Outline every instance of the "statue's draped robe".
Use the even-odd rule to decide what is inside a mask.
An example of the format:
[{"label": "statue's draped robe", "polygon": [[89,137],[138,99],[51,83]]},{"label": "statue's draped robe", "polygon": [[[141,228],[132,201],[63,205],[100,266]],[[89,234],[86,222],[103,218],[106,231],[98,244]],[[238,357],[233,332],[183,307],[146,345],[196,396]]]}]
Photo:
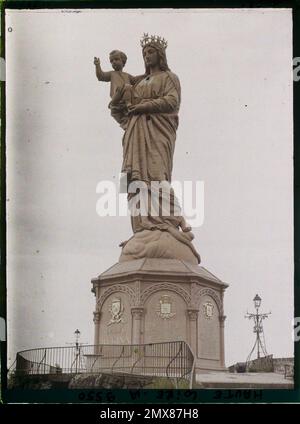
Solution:
[{"label": "statue's draped robe", "polygon": [[[168,231],[175,238],[189,247],[200,263],[200,258],[191,242],[192,238],[191,233],[184,233],[178,229],[182,224],[181,209],[173,190],[170,186],[176,137],[176,131],[178,127],[178,115],[181,98],[180,82],[177,76],[169,71],[161,71],[147,76],[138,82],[133,89],[133,104],[143,103],[147,104],[147,112],[129,117],[123,139],[123,159],[122,172],[127,174],[127,180],[129,184],[135,181],[141,181],[146,184],[146,189],[139,192],[135,197],[141,208],[144,201],[148,197],[146,217],[141,215],[133,216],[130,204],[132,228],[134,233],[149,229],[154,230]],[[159,193],[154,193],[150,191],[152,181],[162,182],[163,190]],[[167,204],[169,213],[165,214]],[[153,214],[153,206],[157,213]]]},{"label": "statue's draped robe", "polygon": [[[128,182],[137,181],[144,181],[149,187],[152,181],[171,183],[171,178],[176,135],[178,124],[178,114],[180,103],[180,84],[177,76],[169,71],[161,71],[143,78],[135,87],[133,97],[133,103],[147,103],[147,113],[131,116],[123,140],[123,162],[122,171],[128,175]],[[132,219],[133,232],[149,228],[149,220],[152,227],[164,230],[169,229],[170,224],[174,229],[178,227],[181,219],[180,214],[180,207],[169,184],[165,184],[161,196],[166,202],[170,203],[170,215],[152,216],[149,210],[148,221],[137,218]],[[158,208],[158,200],[154,198],[154,194],[152,191],[152,204]],[[151,199],[149,195],[148,202],[150,206]],[[146,194],[141,192],[140,197]],[[162,199],[159,204],[162,208]],[[169,194],[171,197],[169,202]]]},{"label": "statue's draped robe", "polygon": [[178,78],[170,72],[165,72],[161,71],[153,75],[149,75],[138,83],[134,90],[134,102],[146,101],[149,112],[132,116],[129,122],[123,138],[123,164],[122,171],[127,173],[130,181],[135,180],[144,181],[148,183],[152,181],[171,181],[173,158],[176,136],[176,132],[178,125],[178,114],[180,103],[180,86]]}]

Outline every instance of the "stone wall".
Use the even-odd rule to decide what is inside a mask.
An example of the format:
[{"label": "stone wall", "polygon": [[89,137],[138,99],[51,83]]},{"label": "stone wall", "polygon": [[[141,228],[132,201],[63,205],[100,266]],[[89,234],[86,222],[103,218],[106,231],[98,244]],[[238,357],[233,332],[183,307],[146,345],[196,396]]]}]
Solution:
[{"label": "stone wall", "polygon": [[225,317],[223,307],[223,300],[224,290],[228,286],[204,268],[173,259],[146,259],[117,263],[92,281],[93,288],[96,298],[96,307],[94,313],[95,333],[95,345],[103,344],[124,345],[130,344],[137,345],[152,343],[174,341],[187,341],[195,357],[195,366],[197,370],[225,370],[224,355],[224,325]]},{"label": "stone wall", "polygon": [[127,374],[117,373],[112,374],[106,373],[99,374],[80,374],[73,377],[69,384],[68,389],[89,389],[93,388],[110,389],[139,389],[144,387],[152,383],[154,378],[150,376],[139,376]]},{"label": "stone wall", "polygon": [[[145,306],[144,343],[151,343],[187,340],[186,305],[184,301],[177,293],[165,290],[153,293],[147,300]],[[171,302],[170,309],[170,314],[161,315],[161,302],[164,296]]]},{"label": "stone wall", "polygon": [[[247,371],[254,372],[273,372],[282,374],[286,374],[286,367],[289,371],[293,369],[294,365],[294,358],[291,357],[287,358],[273,358],[273,354],[268,356],[253,360],[248,363],[247,370],[246,367],[246,363],[238,363],[228,367],[229,372],[243,372]],[[243,366],[245,369],[242,371]]]},{"label": "stone wall", "polygon": [[[131,343],[131,317],[130,306],[128,297],[125,293],[117,292],[112,294],[107,298],[103,304],[101,312],[102,314],[101,321],[102,319],[102,325],[99,340],[99,344],[109,344],[122,345]],[[116,302],[118,307],[118,301],[120,301],[121,308],[120,318],[116,317],[115,322],[111,311],[112,305]]]},{"label": "stone wall", "polygon": [[[109,373],[91,374],[86,373],[74,375],[75,374],[53,375],[49,374],[41,375],[30,375],[14,376],[10,378],[8,387],[11,389],[20,389],[41,390],[65,388],[66,389],[138,389],[145,388],[149,385],[155,385],[157,381],[163,380],[161,378],[149,376],[144,376],[116,373],[111,374]],[[172,382],[167,379],[163,379],[165,383],[163,384],[172,384]]]},{"label": "stone wall", "polygon": [[274,372],[282,374],[285,374],[285,366],[292,367],[294,366],[294,358],[292,357],[288,358],[274,358],[273,360],[274,368]]},{"label": "stone wall", "polygon": [[273,355],[268,355],[268,356],[260,358],[253,360],[248,363],[247,371],[254,372],[274,372],[273,359]]},{"label": "stone wall", "polygon": [[[214,300],[211,296],[206,295],[202,296],[199,307],[198,324],[198,340],[197,353],[199,358],[214,360],[220,360],[220,327],[218,306]],[[210,307],[211,314],[207,315],[205,307],[208,303]]]}]

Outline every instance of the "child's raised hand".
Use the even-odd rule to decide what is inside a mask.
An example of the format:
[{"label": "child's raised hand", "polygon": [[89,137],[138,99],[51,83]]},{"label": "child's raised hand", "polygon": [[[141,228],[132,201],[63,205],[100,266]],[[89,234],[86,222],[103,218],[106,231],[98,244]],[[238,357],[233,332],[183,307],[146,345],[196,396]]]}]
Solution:
[{"label": "child's raised hand", "polygon": [[100,65],[100,59],[96,57],[94,57],[94,65]]}]

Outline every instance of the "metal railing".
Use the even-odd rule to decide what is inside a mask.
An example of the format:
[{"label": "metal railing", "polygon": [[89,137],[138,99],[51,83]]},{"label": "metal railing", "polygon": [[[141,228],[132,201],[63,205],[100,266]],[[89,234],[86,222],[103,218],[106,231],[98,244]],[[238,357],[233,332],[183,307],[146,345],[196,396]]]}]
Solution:
[{"label": "metal railing", "polygon": [[188,344],[183,341],[168,342],[136,345],[82,345],[63,347],[40,348],[18,352],[16,358],[15,375],[63,374],[96,373],[104,372],[109,373],[126,373],[147,376],[165,377],[173,379],[177,382],[182,379],[189,380],[189,387],[192,387],[194,376],[194,356]]}]

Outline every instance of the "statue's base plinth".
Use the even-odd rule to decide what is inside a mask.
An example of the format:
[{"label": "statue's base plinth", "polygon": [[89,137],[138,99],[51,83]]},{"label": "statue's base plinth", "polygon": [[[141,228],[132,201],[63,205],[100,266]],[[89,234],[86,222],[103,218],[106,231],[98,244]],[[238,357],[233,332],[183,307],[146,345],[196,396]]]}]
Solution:
[{"label": "statue's base plinth", "polygon": [[143,258],[129,261],[120,262],[114,265],[98,277],[92,280],[94,292],[96,296],[96,309],[94,313],[95,333],[94,345],[103,344],[138,344],[184,340],[189,344],[195,356],[197,370],[224,370],[224,331],[223,294],[227,286],[204,268],[186,261],[174,259]]}]

